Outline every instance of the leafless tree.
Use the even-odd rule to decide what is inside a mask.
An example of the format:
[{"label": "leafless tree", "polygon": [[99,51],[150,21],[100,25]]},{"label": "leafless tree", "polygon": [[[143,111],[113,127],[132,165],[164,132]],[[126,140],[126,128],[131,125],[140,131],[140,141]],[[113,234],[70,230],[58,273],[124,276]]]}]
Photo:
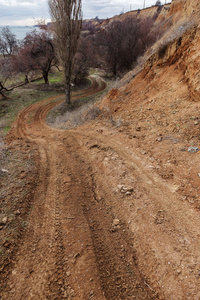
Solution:
[{"label": "leafless tree", "polygon": [[17,47],[17,41],[16,37],[11,31],[9,28],[10,27],[5,27],[1,30],[0,39],[0,53],[2,53],[4,57],[7,55],[12,55],[14,51]]},{"label": "leafless tree", "polygon": [[7,98],[5,94],[4,95],[4,91],[8,91],[5,85],[8,79],[12,77],[12,66],[11,62],[9,58],[3,58],[1,59],[0,60],[0,94],[4,99]]},{"label": "leafless tree", "polygon": [[70,86],[73,67],[73,60],[77,49],[82,23],[82,0],[49,0],[49,6],[52,19],[53,23],[53,30],[55,35],[55,39],[56,51],[64,70],[65,75],[66,93],[66,98],[65,102],[69,105],[71,101],[70,90]]},{"label": "leafless tree", "polygon": [[48,78],[49,73],[51,69],[55,64],[55,53],[53,44],[52,35],[47,29],[44,29],[39,31],[33,31],[26,35],[26,36],[23,41],[23,44],[18,54],[18,60],[22,66],[23,64],[26,70],[28,67],[31,71],[36,70],[40,70],[42,73],[46,85],[47,84],[49,83]]},{"label": "leafless tree", "polygon": [[96,43],[99,43],[98,52],[102,46],[104,50],[103,57],[106,63],[108,69],[113,72],[114,76],[124,72],[132,68],[138,57],[142,55],[149,46],[156,41],[157,37],[162,33],[158,31],[154,33],[152,30],[154,22],[154,17],[139,18],[131,16],[133,17],[128,17],[121,21],[116,20],[109,24],[106,28],[102,30],[97,34]]}]

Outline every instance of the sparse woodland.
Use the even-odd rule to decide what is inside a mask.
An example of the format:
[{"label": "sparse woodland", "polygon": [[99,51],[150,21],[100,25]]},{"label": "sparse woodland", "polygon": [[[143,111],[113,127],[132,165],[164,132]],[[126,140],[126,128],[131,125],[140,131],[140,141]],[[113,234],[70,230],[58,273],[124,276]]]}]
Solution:
[{"label": "sparse woodland", "polygon": [[[73,55],[69,57],[69,61],[64,65],[64,69],[70,67],[71,76],[68,79],[68,84],[73,81],[76,84],[80,83],[88,74],[89,68],[100,68],[113,75],[114,77],[119,76],[132,69],[139,56],[143,55],[146,49],[151,45],[161,36],[162,32],[157,30],[156,32],[152,30],[153,25],[158,15],[156,15],[152,18],[125,17],[122,21],[114,21],[109,23],[105,28],[100,25],[105,20],[83,21],[80,38],[76,37],[77,42],[74,46]],[[0,65],[0,93],[5,97],[4,91],[8,88],[7,81],[11,77],[20,75],[24,77],[24,83],[28,83],[33,73],[36,72],[42,76],[45,84],[49,84],[48,77],[49,73],[53,66],[63,65],[59,59],[61,56],[57,50],[56,41],[56,36],[52,32],[57,28],[54,26],[48,27],[43,25],[40,31],[35,30],[27,34],[23,41],[18,41],[15,36],[8,27],[3,28],[0,38],[0,50],[1,54]],[[67,54],[63,52],[63,57]]]}]

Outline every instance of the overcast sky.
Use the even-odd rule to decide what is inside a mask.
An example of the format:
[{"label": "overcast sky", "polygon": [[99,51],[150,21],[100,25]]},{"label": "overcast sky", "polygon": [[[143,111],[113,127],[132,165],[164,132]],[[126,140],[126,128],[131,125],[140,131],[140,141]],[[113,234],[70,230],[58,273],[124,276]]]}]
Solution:
[{"label": "overcast sky", "polygon": [[[48,0],[0,0],[0,25],[34,25],[35,20],[43,18],[50,22],[48,10]],[[100,18],[104,18],[111,17],[122,12],[126,12],[130,10],[130,9],[135,10],[133,9],[143,8],[144,0],[126,0],[128,1],[120,0],[82,0],[83,6],[83,18],[93,18],[97,16]],[[150,6],[155,4],[156,0],[145,0],[146,7]],[[160,1],[164,4],[165,0]],[[167,0],[167,2],[172,2],[169,0]]]}]

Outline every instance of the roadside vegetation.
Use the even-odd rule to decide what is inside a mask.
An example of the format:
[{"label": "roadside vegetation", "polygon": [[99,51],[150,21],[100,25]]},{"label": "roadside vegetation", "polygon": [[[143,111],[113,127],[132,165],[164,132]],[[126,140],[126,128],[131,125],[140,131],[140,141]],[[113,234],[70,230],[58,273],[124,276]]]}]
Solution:
[{"label": "roadside vegetation", "polygon": [[[79,18],[72,22],[76,22],[78,27],[74,29],[74,34],[71,38],[78,41],[74,44],[73,54],[69,55],[71,60],[70,79],[70,83],[77,84],[81,82],[87,75],[90,68],[98,68],[115,77],[121,77],[134,66],[139,56],[143,55],[147,48],[153,44],[164,32],[160,29],[153,30],[153,24],[159,15],[160,7],[158,6],[157,13],[152,17],[125,17],[120,20],[114,20],[106,25],[101,26],[105,20],[83,21],[81,33],[79,38],[79,30],[81,22],[81,13],[79,13]],[[45,84],[49,85],[49,77],[52,70],[58,69],[62,69],[64,72],[65,85],[66,83],[66,75],[65,64],[69,65],[65,59],[61,60],[64,54],[59,51],[58,42],[59,31],[53,34],[56,27],[42,25],[40,31],[35,30],[27,34],[23,41],[18,41],[15,36],[7,26],[2,31],[0,37],[0,98],[7,98],[7,90],[19,84],[26,84],[38,77],[43,78]]]},{"label": "roadside vegetation", "polygon": [[[17,113],[26,106],[32,103],[50,96],[67,93],[64,84],[66,75],[59,59],[52,32],[52,28],[43,25],[40,31],[34,31],[26,35],[23,41],[18,41],[13,33],[6,27],[2,30],[0,38],[0,115],[1,119],[0,126],[4,132],[7,132]],[[101,26],[102,20],[96,20],[88,22],[83,22],[82,29],[77,47],[78,47],[73,59],[73,71],[70,80],[70,90],[78,90],[88,84],[85,78],[95,70],[100,70],[102,76],[108,79],[112,78],[114,79],[119,78],[133,67],[139,57],[144,53],[147,48],[159,38],[162,32],[157,30],[156,32],[152,30],[154,22],[159,15],[159,11],[153,18],[145,18],[127,17],[120,21],[113,21],[105,26]],[[93,102],[90,96],[83,100],[83,103]],[[73,101],[72,107],[77,108],[81,104]],[[79,17],[77,22],[81,22]]]},{"label": "roadside vegetation", "polygon": [[22,109],[34,103],[49,97],[55,96],[64,93],[64,90],[61,79],[61,74],[57,74],[52,73],[50,76],[50,80],[51,84],[47,86],[40,80],[15,89],[10,91],[6,93],[6,97],[0,100],[0,133],[6,134],[17,115]]}]

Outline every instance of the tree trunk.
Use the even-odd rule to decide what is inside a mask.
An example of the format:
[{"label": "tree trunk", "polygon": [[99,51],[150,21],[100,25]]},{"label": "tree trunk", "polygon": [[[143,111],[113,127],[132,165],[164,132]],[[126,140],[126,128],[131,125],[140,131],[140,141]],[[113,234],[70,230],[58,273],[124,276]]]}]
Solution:
[{"label": "tree trunk", "polygon": [[25,84],[28,84],[29,82],[28,75],[25,75]]},{"label": "tree trunk", "polygon": [[67,65],[65,65],[65,76],[66,92],[66,96],[65,103],[67,104],[71,104],[71,74],[72,70],[71,72],[72,67],[71,62]]},{"label": "tree trunk", "polygon": [[45,83],[45,84],[49,84],[48,77],[48,73],[47,72],[43,72],[43,76]]},{"label": "tree trunk", "polygon": [[115,62],[113,66],[113,72],[115,78],[117,74],[117,64]]},{"label": "tree trunk", "polygon": [[3,98],[4,100],[8,98],[7,97],[2,91],[1,89],[0,91],[0,95],[2,96],[2,100]]},{"label": "tree trunk", "polygon": [[0,95],[1,95],[3,99],[7,99],[7,97],[3,92],[3,90],[9,91],[3,86],[2,82],[0,82]]},{"label": "tree trunk", "polygon": [[71,90],[70,83],[67,83],[66,86],[66,95],[65,102],[66,104],[70,104],[71,102]]}]

